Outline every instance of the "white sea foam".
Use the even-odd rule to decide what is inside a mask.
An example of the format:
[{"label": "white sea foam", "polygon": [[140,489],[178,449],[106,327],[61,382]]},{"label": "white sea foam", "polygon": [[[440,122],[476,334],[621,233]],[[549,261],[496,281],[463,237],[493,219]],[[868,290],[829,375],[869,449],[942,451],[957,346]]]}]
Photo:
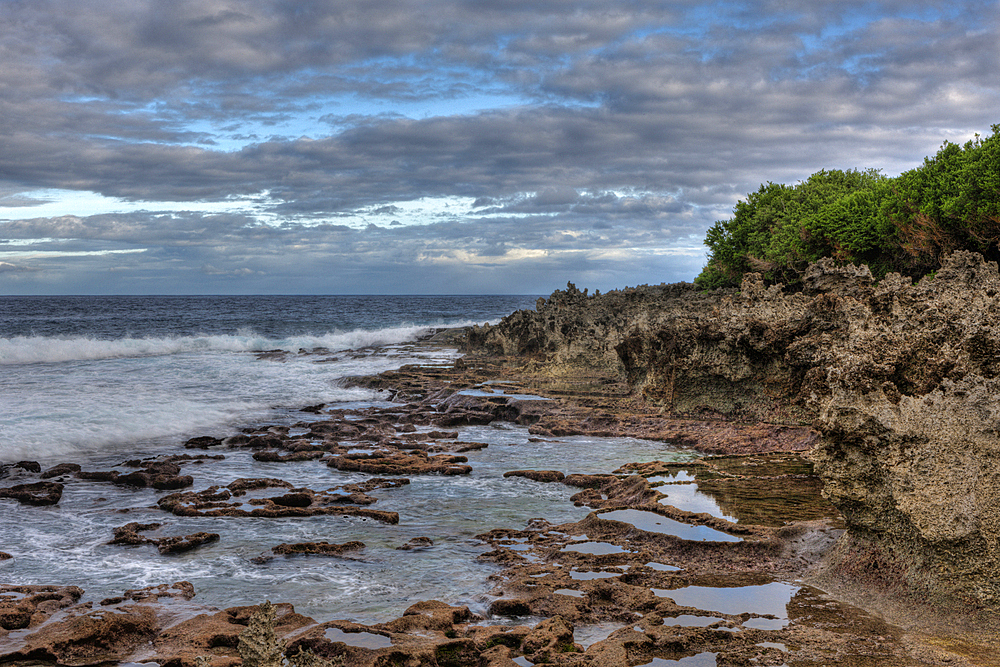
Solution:
[{"label": "white sea foam", "polygon": [[0,365],[62,362],[172,355],[195,352],[256,352],[278,349],[293,352],[303,349],[327,348],[334,351],[356,349],[412,341],[430,332],[431,327],[410,325],[371,330],[361,329],[343,332],[336,331],[318,335],[300,335],[284,339],[274,339],[258,335],[251,330],[243,329],[232,335],[207,335],[104,339],[84,336],[74,337],[19,336],[0,339]]},{"label": "white sea foam", "polygon": [[[103,340],[95,339],[25,338],[0,340],[0,353],[5,359],[0,368],[0,460],[46,460],[79,452],[147,448],[156,441],[210,434],[222,437],[232,433],[232,428],[268,418],[275,410],[319,403],[370,401],[381,398],[378,392],[340,386],[343,376],[372,374],[414,361],[427,361],[402,349],[384,353],[341,355],[336,362],[318,364],[316,356],[295,354],[300,348],[345,350],[412,339],[428,331],[423,327],[398,327],[376,331],[358,331],[275,340],[257,337],[247,332],[233,336]],[[259,360],[252,352],[276,349],[293,352],[287,363]]]}]

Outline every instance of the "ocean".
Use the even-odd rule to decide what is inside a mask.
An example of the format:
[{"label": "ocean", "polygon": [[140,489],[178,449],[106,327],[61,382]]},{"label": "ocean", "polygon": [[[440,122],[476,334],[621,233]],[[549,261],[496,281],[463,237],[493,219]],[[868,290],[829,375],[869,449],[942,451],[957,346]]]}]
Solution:
[{"label": "ocean", "polygon": [[[534,307],[535,296],[405,296],[79,297],[0,297],[0,464],[37,460],[43,469],[62,462],[79,463],[85,471],[120,469],[124,460],[187,453],[182,444],[191,436],[229,436],[246,427],[295,423],[306,418],[299,408],[319,403],[348,408],[383,405],[388,395],[344,386],[343,377],[374,374],[407,364],[450,365],[459,355],[458,350],[417,347],[408,344],[438,328],[495,322],[513,310]],[[68,478],[59,504],[36,508],[0,498],[0,549],[14,557],[0,563],[0,583],[78,585],[86,591],[85,600],[99,601],[131,589],[185,580],[194,583],[198,603],[220,608],[269,600],[294,603],[296,610],[320,621],[344,619],[367,623],[390,620],[418,600],[437,599],[483,612],[489,604],[489,577],[496,569],[475,559],[487,549],[474,535],[499,527],[521,528],[535,516],[557,523],[582,519],[588,512],[569,503],[570,487],[501,476],[507,470],[560,468],[567,473],[608,472],[629,461],[691,459],[693,454],[665,443],[639,440],[577,437],[530,443],[526,427],[504,423],[461,428],[459,440],[489,443],[489,448],[468,454],[473,473],[462,477],[414,476],[408,486],[377,491],[374,508],[400,512],[400,524],[389,526],[355,517],[283,518],[175,517],[155,507],[164,492]],[[317,490],[367,479],[367,475],[334,470],[317,461],[261,464],[243,450],[222,448],[225,460],[183,468],[195,478],[194,491],[246,477],[276,477]],[[219,533],[221,540],[184,554],[160,555],[154,547],[109,545],[115,527],[134,521],[163,523],[162,534]],[[296,556],[254,561],[276,544],[323,540],[332,542],[363,541],[365,549],[337,558]],[[20,469],[3,465],[0,487],[38,480]],[[416,537],[429,537],[434,547],[406,552],[396,549]],[[298,351],[326,348],[336,360],[321,364]],[[278,360],[259,355],[274,350],[289,352]]]}]

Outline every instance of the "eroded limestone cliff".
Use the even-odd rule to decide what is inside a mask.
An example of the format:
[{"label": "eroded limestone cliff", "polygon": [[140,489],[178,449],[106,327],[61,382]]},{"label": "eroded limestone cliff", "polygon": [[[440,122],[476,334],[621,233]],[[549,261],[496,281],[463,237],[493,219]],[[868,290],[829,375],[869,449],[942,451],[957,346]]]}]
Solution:
[{"label": "eroded limestone cliff", "polygon": [[866,267],[839,268],[827,260],[809,268],[802,291],[792,293],[780,285],[765,287],[756,274],[747,275],[740,291],[704,294],[685,284],[641,287],[590,296],[572,286],[538,302],[536,311],[518,311],[492,327],[474,328],[467,336],[468,348],[518,358],[538,375],[593,377],[627,383],[634,393],[676,415],[813,425],[821,434],[812,456],[830,499],[842,512],[850,529],[828,558],[829,569],[925,599],[991,607],[1000,605],[1000,276],[996,265],[973,253],[952,254],[938,273],[917,283],[893,274],[875,285]]}]

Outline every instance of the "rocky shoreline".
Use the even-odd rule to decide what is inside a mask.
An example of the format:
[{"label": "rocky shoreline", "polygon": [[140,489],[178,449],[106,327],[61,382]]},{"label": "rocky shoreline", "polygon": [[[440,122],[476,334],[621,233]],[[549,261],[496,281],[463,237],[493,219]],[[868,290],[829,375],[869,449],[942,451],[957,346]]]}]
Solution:
[{"label": "rocky shoreline", "polygon": [[647,287],[589,297],[571,286],[531,311],[519,311],[496,326],[472,331],[471,346],[527,360],[532,373],[547,378],[590,376],[594,382],[624,381],[628,395],[640,396],[669,415],[812,427],[817,433],[810,456],[823,482],[825,494],[843,514],[849,530],[838,549],[847,570],[864,561],[900,593],[960,609],[995,610],[1000,600],[1000,479],[994,464],[1000,449],[1000,279],[996,264],[975,253],[957,252],[944,261],[941,270],[916,284],[893,273],[874,285],[866,266],[838,268],[831,260],[810,266],[797,293],[776,285],[765,288],[758,274],[746,275],[740,292],[704,295],[685,285]]},{"label": "rocky shoreline", "polygon": [[[556,525],[537,518],[522,529],[483,527],[484,560],[498,566],[486,615],[434,599],[415,604],[393,621],[364,625],[340,619],[318,624],[277,599],[272,627],[290,657],[303,649],[335,666],[500,666],[552,664],[604,667],[731,665],[991,665],[1000,633],[991,613],[996,557],[989,457],[996,449],[997,418],[991,393],[1000,347],[995,321],[1000,283],[996,266],[959,254],[932,280],[914,286],[891,278],[874,287],[864,273],[816,266],[804,292],[792,293],[748,279],[740,292],[708,296],[678,285],[589,296],[571,288],[490,328],[443,332],[428,344],[462,347],[467,355],[450,367],[409,367],[352,382],[392,392],[393,407],[349,411],[306,405],[302,433],[283,427],[251,429],[224,439],[194,438],[185,447],[206,453],[132,462],[135,472],[85,471],[73,463],[44,469],[30,461],[4,466],[3,497],[30,507],[58,501],[63,486],[77,479],[158,490],[158,508],[172,515],[282,517],[345,513],[394,524],[392,513],[380,511],[371,493],[426,474],[460,477],[469,472],[465,454],[485,444],[460,441],[456,428],[502,421],[523,424],[538,443],[578,434],[659,439],[695,448],[704,458],[684,463],[637,463],[596,475],[565,475],[561,470],[510,470],[508,476],[573,488],[572,502],[592,510],[582,521]],[[79,586],[0,586],[0,663],[18,665],[115,665],[134,661],[175,666],[238,665],[257,607],[207,608],[197,604],[192,584],[177,581],[83,604]],[[320,460],[333,469],[362,471],[372,476],[365,484],[325,490],[302,488],[272,477],[248,478],[193,493],[185,467],[207,465],[230,449],[250,450],[261,465]],[[122,545],[152,544],[163,553],[210,544],[213,534],[159,535],[157,525],[131,522],[108,536]],[[358,542],[281,544],[260,558],[342,558],[365,548]],[[425,537],[398,547],[417,550],[431,546]]]}]

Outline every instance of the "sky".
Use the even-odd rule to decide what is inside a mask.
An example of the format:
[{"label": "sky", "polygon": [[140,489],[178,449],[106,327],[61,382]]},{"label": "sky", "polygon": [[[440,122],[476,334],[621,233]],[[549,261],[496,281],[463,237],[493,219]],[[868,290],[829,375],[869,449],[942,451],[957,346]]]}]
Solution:
[{"label": "sky", "polygon": [[1000,3],[836,0],[697,1],[693,0],[0,0],[0,295],[85,294],[548,294],[569,282],[591,291],[692,280],[706,263],[705,231],[763,182],[795,183],[822,169],[880,169],[890,177],[919,165],[945,142],[963,143],[1000,122]]}]

